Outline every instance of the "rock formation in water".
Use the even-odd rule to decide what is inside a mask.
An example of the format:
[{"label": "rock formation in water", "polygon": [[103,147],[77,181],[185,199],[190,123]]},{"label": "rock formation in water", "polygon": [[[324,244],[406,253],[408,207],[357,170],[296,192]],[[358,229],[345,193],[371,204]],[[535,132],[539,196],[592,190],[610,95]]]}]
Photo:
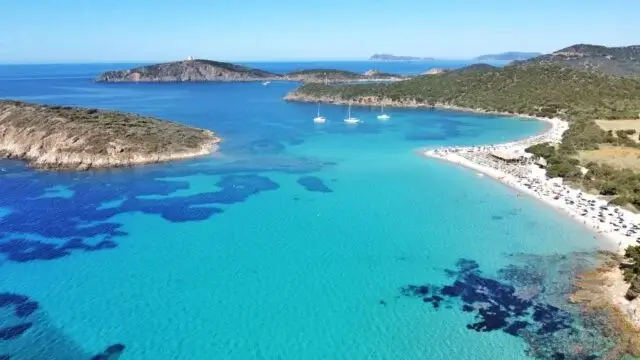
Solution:
[{"label": "rock formation in water", "polygon": [[34,167],[48,169],[69,169],[84,170],[92,168],[118,167],[188,158],[208,154],[216,150],[216,145],[220,140],[213,132],[158,119],[120,112],[62,106],[50,106],[13,101],[0,101],[0,156],[26,160]]},{"label": "rock formation in water", "polygon": [[281,75],[230,63],[199,59],[195,59],[144,66],[128,70],[108,71],[102,74],[97,78],[96,82],[211,82],[215,81],[222,82],[276,80],[281,78]]}]

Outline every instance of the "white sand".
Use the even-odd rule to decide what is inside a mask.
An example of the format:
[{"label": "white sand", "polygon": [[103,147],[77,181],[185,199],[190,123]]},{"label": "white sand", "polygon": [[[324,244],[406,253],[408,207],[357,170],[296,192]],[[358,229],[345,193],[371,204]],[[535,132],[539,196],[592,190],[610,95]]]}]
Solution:
[{"label": "white sand", "polygon": [[565,212],[574,219],[584,225],[595,233],[611,241],[621,253],[628,245],[636,245],[636,240],[640,233],[640,216],[624,209],[610,205],[604,200],[596,196],[587,194],[562,184],[561,179],[547,179],[544,170],[533,164],[508,165],[491,157],[489,153],[496,150],[516,151],[523,154],[525,148],[533,144],[545,142],[558,143],[568,127],[566,122],[559,119],[536,118],[550,123],[552,127],[542,134],[518,141],[502,144],[467,147],[456,147],[421,150],[422,154],[429,157],[444,160],[475,170],[481,174],[485,174],[510,186],[521,192],[535,197],[557,209]]}]

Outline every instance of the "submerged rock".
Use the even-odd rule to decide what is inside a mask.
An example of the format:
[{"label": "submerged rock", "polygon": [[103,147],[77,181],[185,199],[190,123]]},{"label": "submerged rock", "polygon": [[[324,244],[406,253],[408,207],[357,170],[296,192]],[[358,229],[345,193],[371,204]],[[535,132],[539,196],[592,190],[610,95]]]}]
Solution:
[{"label": "submerged rock", "polygon": [[[528,355],[540,359],[557,359],[574,360],[597,359],[616,351],[617,346],[603,327],[580,311],[580,307],[567,302],[567,296],[574,288],[571,280],[579,273],[593,266],[594,253],[576,253],[567,255],[552,255],[548,256],[512,254],[513,263],[499,270],[496,279],[483,274],[478,263],[469,259],[460,259],[454,269],[448,269],[444,272],[452,278],[452,283],[443,286],[432,284],[403,286],[400,290],[400,295],[419,299],[428,306],[425,311],[438,311],[457,308],[466,313],[474,314],[475,320],[465,325],[467,329],[481,333],[499,331],[526,341]],[[620,357],[608,357],[615,360]]]}]

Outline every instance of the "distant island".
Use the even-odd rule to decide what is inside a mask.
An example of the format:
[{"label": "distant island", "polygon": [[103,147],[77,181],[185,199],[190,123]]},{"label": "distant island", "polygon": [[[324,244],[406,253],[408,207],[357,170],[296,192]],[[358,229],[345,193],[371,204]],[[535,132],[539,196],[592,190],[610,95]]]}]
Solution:
[{"label": "distant island", "polygon": [[388,54],[373,54],[369,59],[369,60],[374,61],[428,61],[435,60],[434,58],[428,57],[403,56],[399,56]]},{"label": "distant island", "polygon": [[519,66],[544,64],[549,65],[555,65],[602,73],[610,75],[630,77],[635,76],[640,76],[640,45],[627,46],[623,47],[607,47],[598,45],[582,44],[579,44],[558,50],[550,54],[543,55],[526,60],[514,62],[514,64]]},{"label": "distant island", "polygon": [[100,75],[96,80],[98,82],[201,82],[218,81],[222,82],[239,81],[263,81],[280,79],[282,75],[230,63],[199,59],[194,59],[144,66],[128,70],[108,71]]},{"label": "distant island", "polygon": [[285,80],[309,83],[328,82],[326,83],[345,82],[368,81],[394,81],[407,79],[411,76],[380,72],[375,70],[370,70],[363,73],[331,69],[309,69],[305,70],[301,70],[288,73],[283,76]]},{"label": "distant island", "polygon": [[382,81],[404,80],[410,76],[379,72],[372,70],[362,73],[332,69],[311,69],[299,70],[283,74],[274,73],[235,64],[208,60],[197,59],[150,65],[127,70],[108,71],[100,75],[95,81],[100,82],[223,82],[242,82],[279,80],[288,81],[311,82],[323,82]]},{"label": "distant island", "polygon": [[213,152],[220,140],[213,132],[158,119],[121,112],[63,106],[51,106],[12,101],[0,101],[0,153],[2,157],[26,160],[32,166],[43,169],[65,169],[84,170],[95,168],[116,167],[158,162],[195,157]]},{"label": "distant island", "polygon": [[525,60],[536,57],[543,54],[536,52],[504,52],[506,53],[492,54],[484,55],[474,58],[474,60],[479,61],[508,61]]}]

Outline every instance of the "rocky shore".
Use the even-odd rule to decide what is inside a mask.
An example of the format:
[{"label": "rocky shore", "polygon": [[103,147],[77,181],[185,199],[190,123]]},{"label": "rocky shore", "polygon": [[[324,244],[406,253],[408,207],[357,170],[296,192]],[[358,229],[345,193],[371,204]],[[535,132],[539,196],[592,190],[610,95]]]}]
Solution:
[{"label": "rocky shore", "polygon": [[602,329],[608,337],[615,340],[615,346],[605,355],[604,359],[619,359],[625,355],[640,356],[640,315],[637,311],[638,307],[638,299],[631,301],[625,300],[624,294],[628,286],[624,281],[619,265],[622,260],[618,253],[602,252],[599,255],[601,264],[596,269],[578,275],[573,284],[575,290],[569,297],[569,301],[580,306],[583,313],[588,314],[594,325]]},{"label": "rocky shore", "polygon": [[13,101],[0,101],[0,156],[25,160],[33,167],[51,170],[83,170],[98,168],[118,167],[161,162],[195,157],[208,154],[215,151],[220,140],[213,132],[158,119],[120,112],[61,106],[50,106]]}]

